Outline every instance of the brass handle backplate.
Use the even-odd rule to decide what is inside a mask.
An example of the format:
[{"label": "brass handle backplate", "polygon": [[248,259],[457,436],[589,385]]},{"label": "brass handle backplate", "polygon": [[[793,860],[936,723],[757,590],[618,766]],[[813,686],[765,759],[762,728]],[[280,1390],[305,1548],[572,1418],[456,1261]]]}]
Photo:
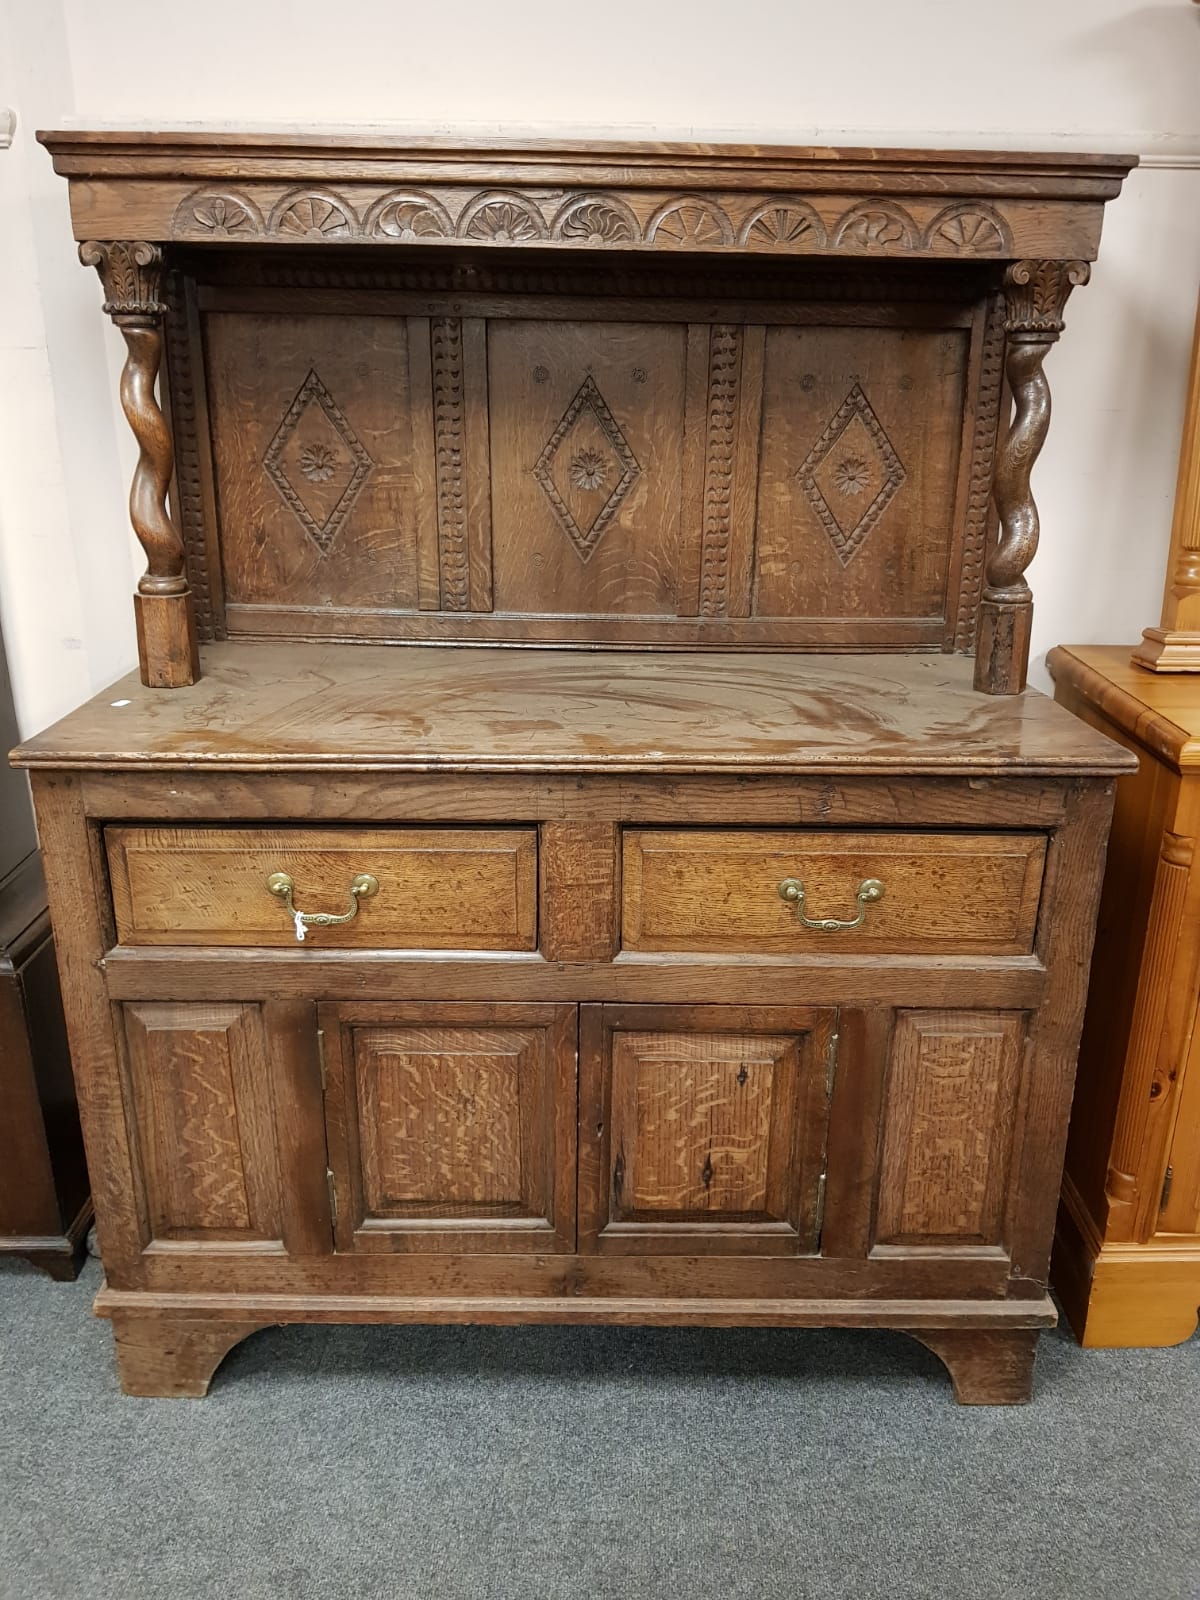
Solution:
[{"label": "brass handle backplate", "polygon": [[354,876],[349,889],[350,903],[348,910],[343,914],[323,913],[307,913],[297,910],[293,903],[294,881],[288,873],[274,872],[267,877],[266,885],[270,893],[282,901],[292,918],[297,942],[304,942],[307,927],[325,928],[346,924],[356,917],[361,899],[371,898],[379,891],[378,879],[371,874],[363,873]]},{"label": "brass handle backplate", "polygon": [[884,894],[884,885],[880,880],[872,878],[861,881],[856,892],[857,913],[854,918],[846,920],[831,918],[810,918],[804,914],[806,895],[805,885],[799,880],[789,878],[782,881],[778,887],[779,894],[786,901],[795,905],[798,922],[804,927],[815,931],[828,932],[851,930],[864,925],[867,905],[880,901]]}]

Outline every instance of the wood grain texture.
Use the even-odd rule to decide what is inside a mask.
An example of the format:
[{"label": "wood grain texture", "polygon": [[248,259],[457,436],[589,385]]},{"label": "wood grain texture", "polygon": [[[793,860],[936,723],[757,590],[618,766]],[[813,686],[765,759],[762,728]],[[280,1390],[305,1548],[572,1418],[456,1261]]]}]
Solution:
[{"label": "wood grain texture", "polygon": [[236,1241],[281,1239],[280,1182],[270,1092],[260,1073],[267,1049],[260,1008],[244,1005],[145,1003],[124,1006],[124,1025],[141,1168],[152,1240],[172,1240],[198,1237]]},{"label": "wood grain texture", "polygon": [[294,879],[293,904],[302,912],[346,913],[355,876],[366,872],[378,878],[378,893],[360,900],[353,920],[339,927],[308,927],[304,942],[325,948],[374,947],[533,949],[536,943],[536,835],[532,829],[456,830],[285,830],[108,828],[106,840],[118,934],[125,945],[290,946],[297,942],[295,924],[284,903],[266,888],[269,876],[283,871]]},{"label": "wood grain texture", "polygon": [[1018,1013],[899,1012],[893,1036],[880,1169],[876,1240],[882,1244],[953,1242],[1001,1245],[1025,1022]]},{"label": "wood grain texture", "polygon": [[619,944],[619,833],[612,823],[571,824],[547,822],[539,829],[539,944],[546,961],[607,960],[615,954]]},{"label": "wood grain texture", "polygon": [[1024,1404],[1031,1399],[1037,1335],[1033,1330],[942,1330],[909,1330],[942,1361],[950,1375],[959,1404]]},{"label": "wood grain texture", "polygon": [[228,1321],[182,1317],[146,1317],[115,1310],[111,1314],[118,1372],[123,1393],[134,1396],[205,1398],[217,1367],[232,1347],[266,1325],[262,1322]]},{"label": "wood grain texture", "polygon": [[571,250],[747,251],[870,255],[883,249],[926,256],[1095,255],[1102,202],[1116,194],[1133,157],[796,147],[529,140],[382,138],[378,134],[304,136],[70,131],[40,134],[61,173],[72,179],[72,214],[77,237],[112,237],[114,217],[144,237],[276,243],[464,244]]},{"label": "wood grain texture", "polygon": [[326,1065],[326,1109],[333,1188],[338,1200],[335,1232],[339,1251],[447,1251],[516,1252],[573,1250],[575,1242],[575,1009],[569,1006],[513,1005],[324,1005],[319,1008]]},{"label": "wood grain texture", "polygon": [[89,240],[80,245],[80,260],[99,271],[105,294],[104,308],[121,332],[128,350],[120,381],[121,405],[140,449],[130,491],[130,521],[148,560],[147,571],[138,581],[135,610],[142,682],[153,688],[177,688],[193,683],[197,675],[197,637],[180,534],[171,519],[166,502],[174,466],[173,441],[155,392],[163,350],[162,319],[167,306],[160,299],[162,251],[144,239],[121,238],[108,242]]},{"label": "wood grain texture", "polygon": [[953,658],[888,658],[793,655],[731,659],[720,652],[580,655],[571,652],[409,649],[403,653],[403,696],[396,693],[397,654],[388,648],[292,644],[212,644],[204,649],[204,678],[187,693],[159,696],[128,677],[13,753],[18,765],[115,769],[161,767],[211,771],[319,770],[601,772],[617,771],[826,773],[833,783],[851,774],[1020,776],[1128,772],[1133,760],[1036,693],[996,700],[973,693],[970,664]]},{"label": "wood grain texture", "polygon": [[[925,953],[1020,954],[1033,949],[1046,840],[1038,835],[944,835],[664,831],[626,830],[623,837],[622,946],[631,951],[690,951],[788,954]],[[803,913],[811,920],[856,918],[859,884],[875,879],[885,885],[882,899],[866,906],[862,926],[827,931],[804,928],[794,905],[780,897],[779,884],[791,880],[804,883]]]},{"label": "wood grain texture", "polygon": [[1073,647],[1052,653],[1057,695],[1067,707],[1141,756],[1140,772],[1119,782],[1113,829],[1103,888],[1054,1258],[1055,1281],[1075,1332],[1086,1345],[1170,1344],[1190,1336],[1200,1300],[1200,1046],[1196,999],[1200,959],[1200,869],[1194,846],[1200,827],[1200,799],[1191,747],[1200,716],[1195,678],[1142,673],[1122,647]]},{"label": "wood grain texture", "polygon": [[108,1282],[119,1288],[135,1281],[142,1249],[149,1237],[142,1196],[142,1181],[129,1140],[132,1105],[100,962],[113,941],[111,908],[99,839],[83,813],[77,779],[68,774],[40,774],[32,783],[50,905],[62,908],[56,920],[56,952],[69,1040],[96,1215],[96,1227]]},{"label": "wood grain texture", "polygon": [[585,1007],[582,1021],[580,1143],[594,1147],[581,1174],[581,1246],[592,1249],[771,1254],[807,1253],[817,1249],[819,1186],[828,1116],[826,1070],[833,1015],[780,1008],[713,1007],[641,1008]]},{"label": "wood grain texture", "polygon": [[[167,696],[127,679],[17,753],[35,771],[64,965],[107,1273],[126,1384],[141,1393],[199,1393],[236,1337],[277,1320],[494,1321],[896,1326],[927,1334],[969,1401],[1024,1398],[1035,1330],[1053,1319],[1044,1284],[1111,783],[1133,760],[1036,694],[979,695],[1019,687],[1030,611],[1022,574],[1037,530],[1027,477],[1046,417],[1039,363],[1130,162],[1114,157],[78,132],[45,136],[132,349],[126,396],[143,446],[134,518],[153,550],[140,624],[144,654],[173,675],[191,578],[206,638],[202,679]],[[351,920],[304,938],[265,886],[270,871],[291,872],[299,910],[339,914],[360,871],[381,883]],[[855,929],[803,929],[777,884],[802,875],[809,914],[847,921],[864,876],[886,882]],[[166,311],[169,432],[152,393]],[[180,539],[164,504],[174,435]],[[989,550],[993,479],[1002,537]],[[1019,416],[1001,431],[1006,380]],[[979,634],[978,676],[960,658]]]}]

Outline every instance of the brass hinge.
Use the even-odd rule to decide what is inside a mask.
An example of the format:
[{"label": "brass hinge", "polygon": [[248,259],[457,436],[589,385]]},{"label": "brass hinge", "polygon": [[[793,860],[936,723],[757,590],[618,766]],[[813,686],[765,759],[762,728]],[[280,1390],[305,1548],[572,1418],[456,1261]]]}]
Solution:
[{"label": "brass hinge", "polygon": [[1159,1212],[1165,1211],[1170,1199],[1173,1182],[1173,1165],[1168,1165],[1164,1178],[1160,1199]]},{"label": "brass hinge", "polygon": [[338,1219],[338,1206],[335,1176],[331,1168],[326,1168],[326,1178],[332,1227],[336,1228]]},{"label": "brass hinge", "polygon": [[319,1028],[316,1033],[319,1063],[320,1080],[322,1091],[326,1091],[327,1083],[327,1073],[324,1030]]},{"label": "brass hinge", "polygon": [[839,1041],[839,1031],[834,1031],[830,1037],[827,1053],[825,1081],[825,1092],[827,1100],[831,1097],[836,1070]]}]

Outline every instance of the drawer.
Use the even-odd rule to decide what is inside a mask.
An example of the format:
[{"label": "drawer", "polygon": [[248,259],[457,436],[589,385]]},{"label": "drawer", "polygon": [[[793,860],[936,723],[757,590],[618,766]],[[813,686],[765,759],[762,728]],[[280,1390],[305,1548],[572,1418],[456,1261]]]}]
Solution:
[{"label": "drawer", "polygon": [[[535,828],[456,829],[154,828],[113,826],[105,832],[118,936],[127,945],[298,946],[297,929],[281,874],[290,879],[290,904],[296,912],[347,918],[331,926],[305,925],[302,946],[530,950],[536,947],[537,842]],[[353,895],[350,886],[369,874],[368,894]]]},{"label": "drawer", "polygon": [[[625,950],[769,954],[906,953],[1020,954],[1032,950],[1045,860],[1046,840],[1041,834],[923,834],[890,832],[736,831],[627,829],[623,842],[622,945]],[[823,926],[806,926],[802,917]]]}]

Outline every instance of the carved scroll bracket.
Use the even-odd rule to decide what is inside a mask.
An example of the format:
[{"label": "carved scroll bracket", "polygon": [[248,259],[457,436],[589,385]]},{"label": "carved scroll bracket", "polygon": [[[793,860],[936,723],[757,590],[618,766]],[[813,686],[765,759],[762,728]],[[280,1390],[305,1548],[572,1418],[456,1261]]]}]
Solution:
[{"label": "carved scroll bracket", "polygon": [[174,463],[171,435],[154,393],[163,349],[162,320],[167,307],[160,297],[162,251],[149,241],[84,241],[78,250],[81,262],[97,269],[105,292],[104,309],[122,333],[128,352],[120,383],[121,403],[140,450],[130,493],[130,519],[147,557],[147,571],[139,581],[135,601],[142,680],[149,686],[178,687],[195,682],[198,676],[197,646],[182,541],[166,507]]},{"label": "carved scroll bracket", "polygon": [[1062,332],[1065,303],[1072,288],[1087,283],[1090,268],[1085,261],[1024,260],[1011,263],[1005,274],[1006,373],[1014,407],[1011,426],[997,453],[993,492],[1000,526],[999,538],[987,564],[980,616],[974,687],[991,694],[1016,694],[1025,687],[1032,619],[1032,595],[1024,574],[1037,550],[1040,530],[1038,511],[1031,490],[1031,474],[1046,439],[1051,415],[1051,393],[1042,367],[1046,355]]}]

